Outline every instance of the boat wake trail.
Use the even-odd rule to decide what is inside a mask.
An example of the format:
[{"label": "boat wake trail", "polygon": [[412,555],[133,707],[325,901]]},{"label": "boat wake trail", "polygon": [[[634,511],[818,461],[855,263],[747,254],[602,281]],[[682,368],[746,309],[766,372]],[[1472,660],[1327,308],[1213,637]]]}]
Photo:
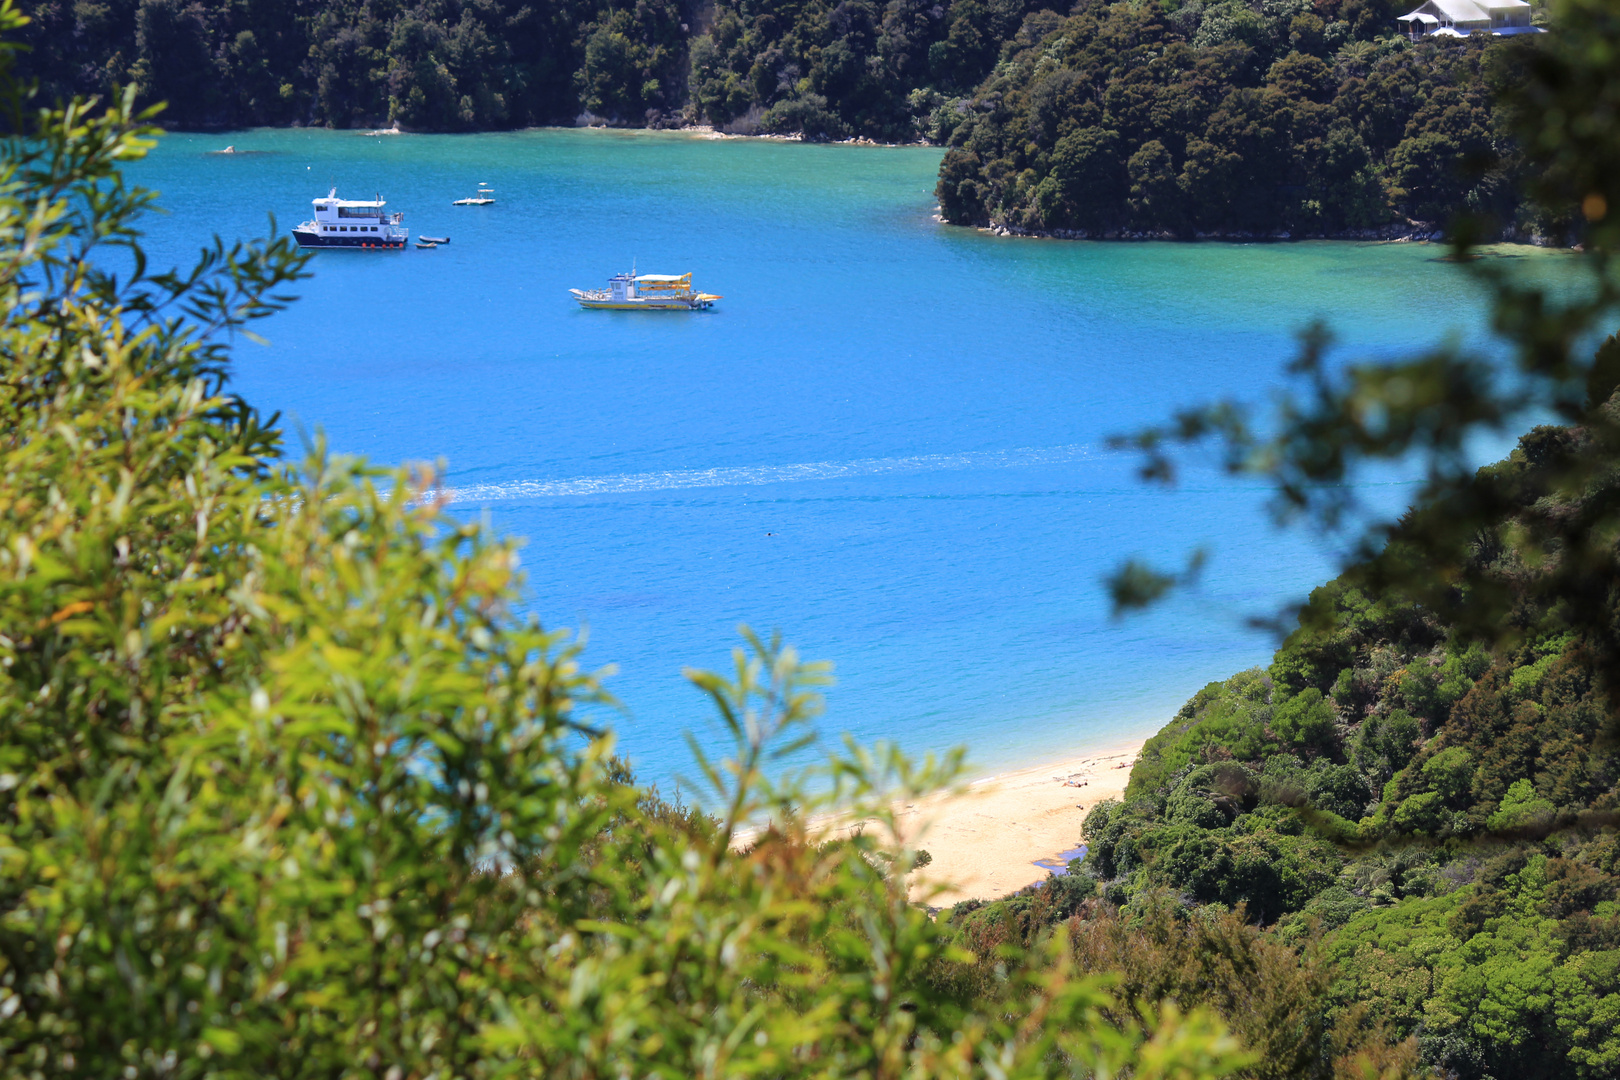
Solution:
[{"label": "boat wake trail", "polygon": [[603,495],[689,489],[752,486],[885,475],[961,470],[1005,468],[1062,463],[1086,458],[1092,450],[1081,443],[1065,446],[823,462],[762,466],[744,466],[592,476],[565,479],[500,482],[453,486],[431,493],[454,504],[481,504],[530,499]]}]

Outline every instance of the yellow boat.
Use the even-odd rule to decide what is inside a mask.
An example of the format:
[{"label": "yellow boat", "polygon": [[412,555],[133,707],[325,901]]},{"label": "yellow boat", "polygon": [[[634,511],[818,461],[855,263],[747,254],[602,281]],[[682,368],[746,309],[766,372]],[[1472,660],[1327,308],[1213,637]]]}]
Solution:
[{"label": "yellow boat", "polygon": [[570,289],[571,293],[582,307],[617,310],[704,310],[712,307],[722,296],[693,291],[690,273],[679,275],[637,275],[633,272],[612,276],[607,289],[593,290]]}]

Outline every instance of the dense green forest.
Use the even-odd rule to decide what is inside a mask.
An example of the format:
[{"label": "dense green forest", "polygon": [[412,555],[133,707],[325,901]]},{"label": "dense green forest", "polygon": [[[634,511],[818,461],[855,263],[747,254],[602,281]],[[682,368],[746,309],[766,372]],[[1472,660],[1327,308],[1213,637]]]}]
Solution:
[{"label": "dense green forest", "polygon": [[1385,33],[1395,11],[1387,6],[1271,0],[1255,6],[1195,2],[1173,9],[1153,5],[1081,3],[1066,20],[1045,12],[1035,15],[973,98],[936,118],[933,135],[950,146],[937,187],[945,219],[964,224],[996,224],[1014,231],[1056,231],[1098,236],[1129,231],[1172,234],[1344,235],[1414,220],[1440,224],[1460,210],[1493,219],[1495,229],[1531,233],[1551,225],[1519,202],[1516,152],[1499,113],[1499,92],[1514,80],[1527,39],[1435,39],[1416,43]]},{"label": "dense green forest", "polygon": [[30,47],[21,70],[40,82],[48,100],[135,84],[145,101],[166,101],[165,123],[190,128],[301,124],[372,127],[395,122],[410,130],[465,131],[569,123],[586,111],[636,126],[657,125],[682,114],[692,4],[671,0],[640,0],[630,7],[591,0],[392,2],[233,0],[48,0],[22,5],[33,20],[21,35]]},{"label": "dense green forest", "polygon": [[[1076,947],[1119,957],[1143,986],[1175,985],[1185,1001],[1218,1005],[1231,1022],[1286,1013],[1303,1043],[1288,1052],[1304,1062],[1323,1052],[1311,1039],[1354,1013],[1379,1017],[1391,1039],[1412,1038],[1423,1062],[1454,1077],[1601,1077],[1620,1070],[1620,783],[1615,698],[1600,652],[1533,588],[1547,567],[1532,554],[1537,536],[1586,507],[1611,505],[1620,490],[1610,448],[1595,446],[1583,428],[1543,426],[1525,435],[1508,459],[1480,471],[1476,484],[1511,510],[1455,553],[1480,594],[1494,583],[1512,611],[1503,644],[1485,644],[1436,609],[1379,586],[1378,566],[1358,566],[1312,594],[1301,623],[1269,664],[1205,687],[1142,749],[1123,800],[1099,803],[1084,820],[1087,853],[1071,874],[994,905],[963,904],[951,917],[979,955],[994,941],[1033,939],[1044,927],[1072,918]],[[1553,482],[1573,461],[1593,466],[1585,487],[1572,493]],[[1167,980],[1168,973],[1231,963],[1234,951],[1246,958],[1229,973]],[[1610,338],[1597,367],[1620,375],[1620,342]],[[1432,508],[1407,515],[1404,534],[1435,528]],[[1247,972],[1266,967],[1277,989],[1239,987]],[[1136,962],[1110,935],[1156,943]],[[1379,562],[1405,558],[1400,530]],[[1606,407],[1620,418],[1619,394]]]},{"label": "dense green forest", "polygon": [[573,122],[585,116],[628,126],[669,126],[705,122],[745,132],[802,133],[811,139],[861,136],[912,143],[924,135],[925,121],[947,98],[969,95],[1025,23],[1027,0],[956,0],[948,6],[912,0],[777,3],[752,0],[538,0],[467,0],[365,3],[304,0],[290,5],[251,0],[45,0],[24,5],[33,20],[23,33],[32,50],[22,65],[54,99],[134,83],[145,101],[167,101],[166,122],[189,128],[301,123],[369,127],[395,122],[410,130],[481,130]]},{"label": "dense green forest", "polygon": [[1504,135],[1496,93],[1515,78],[1515,50],[1536,47],[1522,39],[1408,41],[1396,33],[1390,0],[1197,0],[1132,3],[1081,0],[1065,15],[1028,0],[839,0],[532,0],[297,0],[29,0],[24,69],[52,100],[134,84],[145,102],[166,101],[165,123],[187,128],[292,124],[467,131],[589,121],[650,128],[710,124],[727,131],[947,144],[937,192],[947,222],[1067,235],[1170,234],[1354,235],[1438,226],[1460,210],[1486,216],[1509,235],[1563,235],[1567,225],[1520,203],[1514,142]]},{"label": "dense green forest", "polygon": [[811,138],[864,137],[883,141],[910,142],[937,136],[940,111],[968,99],[1009,47],[1028,44],[1028,20],[1037,0],[954,0],[948,5],[920,0],[850,0],[779,4],[754,0],[720,0],[712,29],[692,43],[693,114],[728,129],[800,132]]}]

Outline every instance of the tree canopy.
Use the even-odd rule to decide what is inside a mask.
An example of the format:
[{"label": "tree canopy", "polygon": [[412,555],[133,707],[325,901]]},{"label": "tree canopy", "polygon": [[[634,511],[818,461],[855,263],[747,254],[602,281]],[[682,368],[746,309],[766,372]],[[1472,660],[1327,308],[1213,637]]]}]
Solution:
[{"label": "tree canopy", "polygon": [[1269,0],[1259,5],[1195,3],[1181,5],[1080,2],[1065,19],[1047,10],[1031,16],[988,80],[938,119],[938,138],[951,147],[942,165],[937,195],[947,221],[1027,231],[1114,237],[1124,232],[1171,235],[1338,236],[1437,230],[1461,211],[1492,216],[1496,231],[1522,237],[1555,233],[1557,223],[1520,195],[1518,155],[1497,99],[1520,78],[1521,55],[1539,44],[1523,38],[1428,39],[1416,44],[1390,32],[1394,13],[1363,6]]},{"label": "tree canopy", "polygon": [[143,104],[167,102],[166,121],[179,127],[210,128],[292,124],[371,127],[396,123],[407,129],[437,131],[488,130],[573,122],[583,112],[632,126],[656,126],[680,114],[684,102],[691,3],[645,0],[629,5],[598,0],[480,0],[431,3],[306,0],[292,5],[261,0],[110,0],[106,2],[31,0],[20,7],[32,20],[19,34],[32,51],[21,59],[23,73],[38,81],[47,101],[135,86]]}]

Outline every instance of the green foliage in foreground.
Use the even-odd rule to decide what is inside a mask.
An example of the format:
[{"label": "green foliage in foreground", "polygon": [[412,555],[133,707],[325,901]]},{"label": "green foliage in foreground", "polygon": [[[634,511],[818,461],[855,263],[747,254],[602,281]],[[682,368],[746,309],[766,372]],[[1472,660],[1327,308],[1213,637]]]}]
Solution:
[{"label": "green foliage in foreground", "polygon": [[[432,500],[430,471],[379,471],[319,452],[299,466],[284,459],[276,426],[225,390],[229,341],[281,304],[304,263],[285,241],[211,249],[190,274],[149,275],[139,254],[138,219],[151,194],[125,185],[118,171],[152,144],[128,97],[106,110],[26,111],[0,44],[0,99],[19,134],[0,144],[0,826],[0,1075],[22,1077],[847,1077],[1227,1076],[1250,1059],[1209,1012],[1142,1009],[1123,1017],[1104,977],[1081,975],[1061,948],[1007,954],[993,983],[953,989],[939,972],[975,961],[904,890],[912,852],[806,841],[794,812],[838,798],[883,821],[892,798],[947,780],[955,764],[914,766],[894,752],[853,750],[813,775],[775,776],[775,760],[815,716],[825,669],[750,635],[730,674],[693,673],[737,739],[729,761],[700,761],[723,816],[707,820],[635,789],[581,713],[605,697],[570,641],[509,613],[521,585],[515,545],[453,520]],[[740,853],[733,842],[740,823],[770,814],[781,826]],[[134,255],[132,274],[109,273],[108,245]],[[13,9],[0,5],[0,33],[16,31]]]},{"label": "green foliage in foreground", "polygon": [[[1537,581],[1549,572],[1524,546],[1539,518],[1564,516],[1611,500],[1620,484],[1607,448],[1585,430],[1542,427],[1524,437],[1510,459],[1481,471],[1478,484],[1516,491],[1520,512],[1475,535],[1459,558],[1513,597],[1515,644],[1482,645],[1425,605],[1366,586],[1367,568],[1357,568],[1314,593],[1302,621],[1270,665],[1204,688],[1143,749],[1123,801],[1098,804],[1084,823],[1090,850],[1084,870],[1110,900],[1127,906],[1168,889],[1196,908],[1241,909],[1284,941],[1303,942],[1321,930],[1336,976],[1325,1003],[1367,1008],[1400,1036],[1416,1035],[1428,1062],[1457,1076],[1612,1076],[1620,1057],[1620,870],[1615,837],[1620,775],[1610,736],[1617,716],[1592,642],[1536,597]],[[1547,482],[1562,457],[1599,455],[1586,488],[1554,493]],[[1432,510],[1419,509],[1404,521],[1405,532],[1422,531]],[[1404,533],[1398,530],[1384,558],[1401,559]]]},{"label": "green foliage in foreground", "polygon": [[[1243,1075],[1260,1080],[1314,1080],[1324,1078],[1395,1080],[1422,1075],[1416,1038],[1399,1036],[1372,1011],[1362,1007],[1339,1007],[1332,994],[1335,961],[1312,941],[1301,948],[1257,928],[1235,913],[1205,908],[1191,913],[1166,893],[1143,894],[1123,909],[1096,898],[1097,880],[1074,863],[1070,872],[991,905],[968,902],[957,905],[946,918],[977,957],[994,956],[998,949],[1023,948],[1063,925],[1064,941],[1080,970],[1117,971],[1128,1000],[1166,1002],[1182,1008],[1214,1009],[1257,1054]],[[990,964],[982,960],[951,972],[958,981],[992,980]]]},{"label": "green foliage in foreground", "polygon": [[[1538,523],[1609,503],[1620,491],[1620,474],[1604,441],[1586,429],[1539,427],[1524,437],[1510,458],[1480,471],[1477,484],[1515,493],[1517,513],[1473,535],[1458,556],[1480,583],[1497,582],[1514,613],[1494,646],[1464,632],[1431,607],[1369,583],[1375,569],[1361,565],[1313,593],[1301,622],[1267,667],[1206,686],[1141,750],[1122,800],[1098,803],[1083,823],[1088,852],[1065,877],[987,907],[960,906],[951,917],[969,948],[982,953],[986,936],[1025,942],[1062,923],[1082,965],[1124,968],[1128,975],[1160,949],[1158,992],[1184,1005],[1213,1007],[1271,1062],[1296,1061],[1275,1075],[1326,1075],[1344,1065],[1345,1047],[1400,1069],[1422,1062],[1460,1080],[1613,1076],[1620,1063],[1620,767],[1612,741],[1619,717],[1597,646],[1537,594],[1555,566],[1532,558]],[[1407,558],[1406,537],[1429,527],[1433,507],[1409,513],[1382,559]],[[1589,485],[1556,492],[1548,481],[1572,457],[1589,459]],[[1240,944],[1245,962],[1199,969]],[[1620,394],[1597,415],[1620,421]],[[1298,1045],[1276,1043],[1289,1031],[1300,1033]]]}]

